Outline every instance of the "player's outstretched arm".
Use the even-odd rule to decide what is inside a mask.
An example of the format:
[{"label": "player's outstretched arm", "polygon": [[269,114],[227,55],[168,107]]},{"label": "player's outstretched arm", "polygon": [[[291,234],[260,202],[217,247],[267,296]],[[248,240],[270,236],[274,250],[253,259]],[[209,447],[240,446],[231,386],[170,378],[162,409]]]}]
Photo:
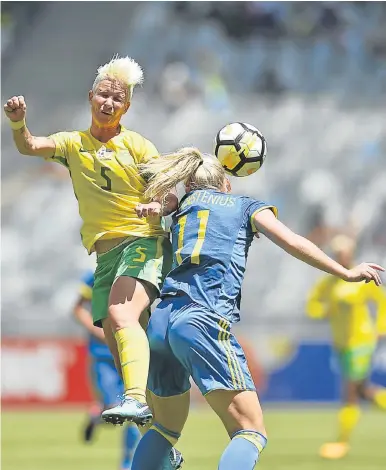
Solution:
[{"label": "player's outstretched arm", "polygon": [[258,231],[261,232],[277,245],[296,258],[314,267],[338,277],[349,282],[357,282],[365,280],[367,282],[373,281],[378,287],[382,282],[378,271],[384,271],[384,268],[374,263],[363,263],[351,269],[346,269],[327,255],[309,240],[295,233],[282,223],[278,221],[271,210],[267,209],[259,212],[254,215],[254,223]]},{"label": "player's outstretched arm", "polygon": [[55,142],[50,137],[36,137],[31,134],[26,125],[25,121],[26,111],[27,107],[23,96],[13,96],[8,100],[4,106],[4,110],[6,115],[10,121],[10,125],[13,132],[13,138],[16,146],[19,152],[24,155],[47,157],[53,157],[55,150]]}]

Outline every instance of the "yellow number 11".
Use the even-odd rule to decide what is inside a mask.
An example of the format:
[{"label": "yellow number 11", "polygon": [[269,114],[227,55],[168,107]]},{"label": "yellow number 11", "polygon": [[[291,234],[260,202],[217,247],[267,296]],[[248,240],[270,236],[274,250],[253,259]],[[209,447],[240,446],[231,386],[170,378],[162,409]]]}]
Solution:
[{"label": "yellow number 11", "polygon": [[[191,255],[191,264],[199,264],[200,260],[199,256],[204,242],[209,215],[210,210],[202,210],[197,212],[197,216],[199,220],[199,226],[198,230],[197,239]],[[182,262],[181,252],[183,248],[184,234],[186,224],[188,215],[180,217],[179,221],[178,248],[175,254],[177,263],[180,265]]]}]

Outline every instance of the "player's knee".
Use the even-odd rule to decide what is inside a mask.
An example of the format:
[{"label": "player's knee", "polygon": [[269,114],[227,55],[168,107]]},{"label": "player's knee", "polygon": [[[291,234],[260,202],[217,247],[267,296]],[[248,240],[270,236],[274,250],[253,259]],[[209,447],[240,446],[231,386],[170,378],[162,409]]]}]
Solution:
[{"label": "player's knee", "polygon": [[108,309],[108,314],[111,324],[113,330],[117,330],[135,325],[138,325],[140,313],[135,312],[131,312],[125,305],[111,305]]},{"label": "player's knee", "polygon": [[266,437],[267,435],[264,423],[262,410],[256,393],[252,391],[240,391],[242,392],[216,390],[206,396],[207,400],[212,408],[218,415],[222,421],[230,437],[239,431],[246,430],[257,432]]}]

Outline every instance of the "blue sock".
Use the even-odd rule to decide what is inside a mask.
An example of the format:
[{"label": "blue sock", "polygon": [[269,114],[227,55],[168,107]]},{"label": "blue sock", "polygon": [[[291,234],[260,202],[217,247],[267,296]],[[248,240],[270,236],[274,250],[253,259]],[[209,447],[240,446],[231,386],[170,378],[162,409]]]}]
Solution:
[{"label": "blue sock", "polygon": [[164,437],[160,433],[153,429],[150,429],[142,438],[137,446],[132,465],[132,470],[165,470],[172,469],[169,460],[169,455],[173,445]]},{"label": "blue sock", "polygon": [[123,434],[123,452],[122,465],[122,469],[130,469],[132,462],[135,450],[141,437],[140,433],[136,425],[126,425]]},{"label": "blue sock", "polygon": [[233,470],[237,469],[248,470],[253,470],[258,460],[260,454],[264,448],[267,442],[266,438],[258,432],[252,431],[239,431],[233,436],[231,441],[222,454],[218,468],[218,470]]}]

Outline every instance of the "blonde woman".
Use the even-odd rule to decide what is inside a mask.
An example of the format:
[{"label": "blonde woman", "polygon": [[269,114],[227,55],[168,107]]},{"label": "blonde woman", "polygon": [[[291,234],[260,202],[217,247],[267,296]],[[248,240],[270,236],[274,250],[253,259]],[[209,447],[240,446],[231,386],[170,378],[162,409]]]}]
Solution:
[{"label": "blonde woman", "polygon": [[352,269],[347,269],[329,257],[308,240],[294,233],[276,219],[277,212],[275,206],[247,197],[231,195],[229,182],[221,165],[217,159],[194,148],[187,148],[140,166],[149,181],[145,196],[165,202],[171,189],[181,182],[185,184],[187,194],[183,197],[173,218],[172,235],[174,254],[173,268],[165,279],[161,294],[162,300],[151,318],[148,329],[151,356],[148,386],[150,393],[154,416],[153,426],[139,443],[133,460],[133,470],[159,470],[173,445],[177,442],[188,416],[190,377],[194,380],[209,404],[221,419],[231,440],[220,458],[219,470],[252,470],[267,442],[262,412],[243,350],[231,332],[232,323],[239,321],[238,309],[248,250],[254,235],[258,231],[296,258],[349,282],[374,281],[378,286],[381,282],[378,272],[384,269],[373,263],[364,263]]},{"label": "blonde woman", "polygon": [[142,136],[123,127],[120,122],[125,113],[129,110],[135,86],[143,82],[143,74],[139,65],[130,57],[115,58],[99,68],[88,97],[91,111],[91,125],[87,130],[56,133],[47,137],[34,137],[26,126],[26,102],[24,96],[13,96],[3,105],[12,131],[15,144],[21,154],[42,157],[50,161],[59,162],[69,170],[83,223],[81,231],[82,241],[89,254],[95,251],[97,256],[97,265],[93,290],[92,309],[94,325],[103,327],[107,343],[124,382],[125,394],[122,406],[103,411],[102,417],[107,421],[120,424],[127,420],[142,424],[150,420],[152,416],[145,397],[149,363],[149,347],[145,332],[140,325],[140,320],[146,325],[145,312],[158,295],[165,274],[171,267],[171,248],[168,235],[161,226],[161,217],[176,208],[177,202],[175,196],[169,195],[162,209],[158,201],[144,195],[147,185],[146,180],[139,174],[138,166],[159,154],[153,144]]}]

